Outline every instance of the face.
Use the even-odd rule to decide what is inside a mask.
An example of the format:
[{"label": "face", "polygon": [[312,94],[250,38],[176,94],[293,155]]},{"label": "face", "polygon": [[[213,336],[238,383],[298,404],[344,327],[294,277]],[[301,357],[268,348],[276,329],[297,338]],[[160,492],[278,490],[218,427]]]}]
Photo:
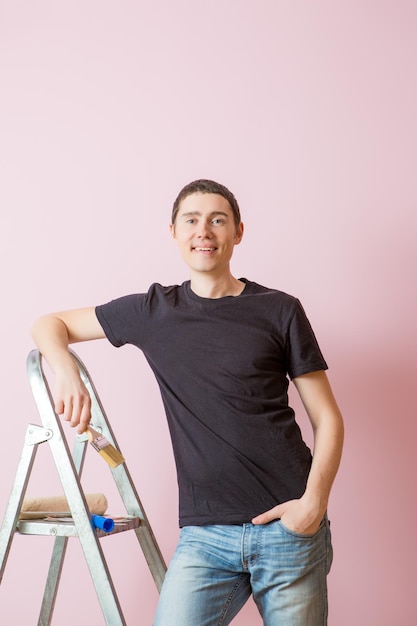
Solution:
[{"label": "face", "polygon": [[181,202],[175,222],[171,227],[171,233],[180,249],[183,259],[193,272],[207,272],[217,276],[229,271],[229,263],[235,246],[241,241],[243,233],[243,223],[236,227],[232,210],[227,200],[219,194],[197,192],[188,196]]}]

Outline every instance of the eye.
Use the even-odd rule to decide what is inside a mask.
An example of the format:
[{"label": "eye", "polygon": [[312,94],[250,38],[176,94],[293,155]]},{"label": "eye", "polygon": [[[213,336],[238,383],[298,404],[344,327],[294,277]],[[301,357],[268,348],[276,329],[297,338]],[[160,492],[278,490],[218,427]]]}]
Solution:
[{"label": "eye", "polygon": [[221,218],[216,218],[212,220],[212,223],[215,225],[219,225],[223,224],[224,220]]},{"label": "eye", "polygon": [[197,221],[193,218],[188,218],[185,223],[188,224],[192,225],[196,223],[194,222]]}]

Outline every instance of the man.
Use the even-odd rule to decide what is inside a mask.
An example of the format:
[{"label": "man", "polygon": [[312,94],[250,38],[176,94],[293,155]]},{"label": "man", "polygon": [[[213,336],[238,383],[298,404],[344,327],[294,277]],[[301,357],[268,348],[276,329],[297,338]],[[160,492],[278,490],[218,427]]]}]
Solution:
[{"label": "man", "polygon": [[[330,490],[340,462],[344,424],[325,373],[327,367],[302,307],[296,298],[231,275],[230,262],[235,245],[241,243],[243,230],[238,203],[229,189],[213,181],[197,180],[183,188],[173,206],[171,232],[190,271],[190,280],[179,286],[152,285],[147,293],[123,297],[101,306],[42,316],[33,326],[34,339],[56,375],[56,411],[81,433],[90,421],[90,399],[67,348],[70,343],[107,337],[116,347],[130,343],[142,349],[158,380],[171,434],[178,475],[180,502],[179,521],[181,529],[179,544],[166,574],[154,626],[215,626],[229,624],[252,593],[265,626],[324,626],[327,622],[327,576],[332,560],[329,525],[326,514]],[[314,430],[314,455],[305,445],[286,396],[290,377],[294,381]]]}]

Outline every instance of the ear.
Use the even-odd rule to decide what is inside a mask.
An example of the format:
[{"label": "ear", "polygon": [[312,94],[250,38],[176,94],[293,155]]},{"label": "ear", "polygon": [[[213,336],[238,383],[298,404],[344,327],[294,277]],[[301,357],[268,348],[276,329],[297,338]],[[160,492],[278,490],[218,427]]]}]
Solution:
[{"label": "ear", "polygon": [[175,233],[175,226],[174,224],[170,224],[169,227],[170,233],[173,239],[175,239],[176,238]]},{"label": "ear", "polygon": [[239,243],[242,241],[244,230],[244,225],[241,221],[240,223],[237,229],[236,228],[235,245],[241,244]]}]

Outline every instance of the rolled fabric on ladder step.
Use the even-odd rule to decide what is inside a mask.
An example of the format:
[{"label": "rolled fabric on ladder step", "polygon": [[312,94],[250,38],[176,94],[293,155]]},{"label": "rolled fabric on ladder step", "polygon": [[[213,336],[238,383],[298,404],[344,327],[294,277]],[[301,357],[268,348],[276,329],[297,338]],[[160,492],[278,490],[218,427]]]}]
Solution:
[{"label": "rolled fabric on ladder step", "polygon": [[[37,497],[25,498],[22,505],[20,515],[20,519],[29,519],[44,518],[53,513],[59,513],[63,516],[71,516],[69,504],[65,496],[52,496],[50,497]],[[102,493],[94,493],[92,494],[85,494],[85,496],[90,513],[97,515],[102,515],[107,511],[108,503],[106,496]]]}]

